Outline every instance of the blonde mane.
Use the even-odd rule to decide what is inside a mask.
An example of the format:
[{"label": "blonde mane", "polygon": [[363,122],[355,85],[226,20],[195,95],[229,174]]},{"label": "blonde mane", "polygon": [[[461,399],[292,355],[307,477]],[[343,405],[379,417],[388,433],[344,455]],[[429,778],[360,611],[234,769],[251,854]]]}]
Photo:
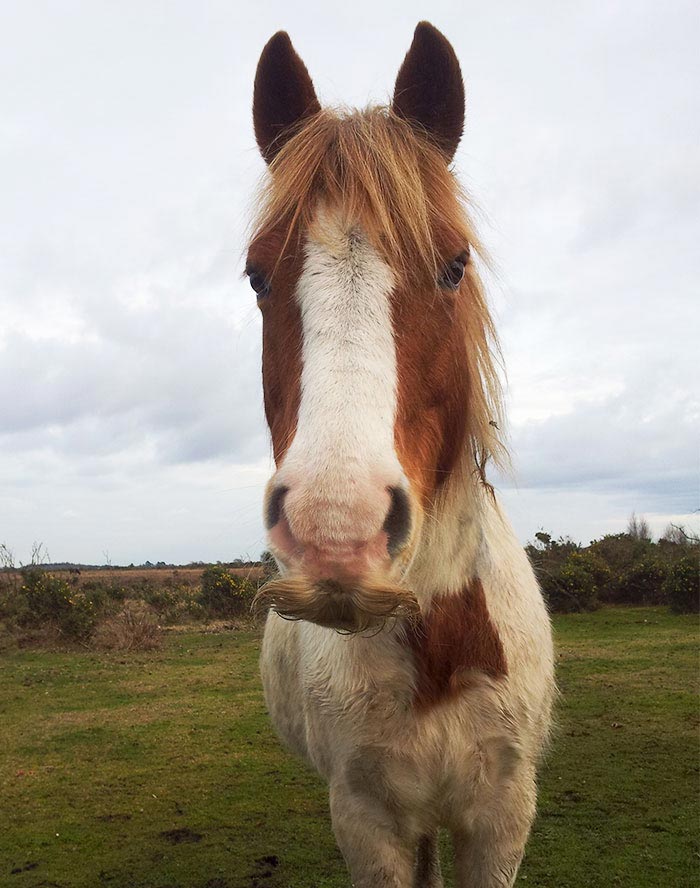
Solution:
[{"label": "blonde mane", "polygon": [[482,284],[472,259],[477,255],[484,261],[484,254],[468,216],[466,197],[440,150],[428,137],[387,107],[374,107],[366,110],[340,113],[325,109],[303,120],[272,161],[254,226],[254,239],[281,235],[283,245],[277,260],[314,224],[320,204],[340,211],[350,227],[359,225],[393,270],[400,285],[436,288],[438,276],[445,264],[466,247],[471,257],[457,298],[464,301],[464,310],[457,312],[464,329],[465,353],[456,357],[469,379],[468,431],[471,450],[481,480],[485,482],[485,465],[490,457],[499,465],[507,464],[507,453],[499,433],[503,417],[501,387],[497,370],[500,348]]}]

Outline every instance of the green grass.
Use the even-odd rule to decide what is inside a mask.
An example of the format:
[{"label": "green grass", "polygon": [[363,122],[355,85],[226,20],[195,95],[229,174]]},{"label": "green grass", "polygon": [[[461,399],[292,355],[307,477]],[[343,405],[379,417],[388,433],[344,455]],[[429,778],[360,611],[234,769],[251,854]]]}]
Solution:
[{"label": "green grass", "polygon": [[[331,836],[324,785],[278,746],[265,717],[257,671],[258,635],[244,632],[233,635],[170,634],[163,652],[125,656],[27,651],[5,652],[0,663],[0,886],[23,888],[329,888],[349,885],[344,865]],[[696,887],[700,878],[696,840],[698,807],[697,619],[637,607],[555,618],[559,657],[558,677],[562,695],[553,745],[542,772],[539,814],[517,885],[544,888],[660,888]]]}]

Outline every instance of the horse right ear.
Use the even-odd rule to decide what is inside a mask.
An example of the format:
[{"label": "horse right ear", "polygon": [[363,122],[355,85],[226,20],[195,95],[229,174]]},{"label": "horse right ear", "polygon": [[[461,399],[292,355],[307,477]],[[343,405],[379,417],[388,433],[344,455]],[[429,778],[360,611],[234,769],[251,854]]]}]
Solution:
[{"label": "horse right ear", "polygon": [[264,47],[257,68],[254,86],[253,115],[256,139],[263,158],[269,165],[294,131],[300,121],[317,113],[321,110],[308,70],[296,52],[287,33],[281,30],[275,34]]},{"label": "horse right ear", "polygon": [[465,92],[459,63],[450,42],[430,23],[423,21],[416,27],[412,44],[398,73],[391,109],[399,116],[416,125],[419,131],[427,133],[450,162],[454,155],[462,135],[465,112]]}]

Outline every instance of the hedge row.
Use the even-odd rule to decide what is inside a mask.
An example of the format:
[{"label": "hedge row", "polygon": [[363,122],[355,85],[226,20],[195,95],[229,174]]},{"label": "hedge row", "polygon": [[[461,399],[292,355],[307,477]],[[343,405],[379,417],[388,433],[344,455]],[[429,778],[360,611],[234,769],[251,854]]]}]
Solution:
[{"label": "hedge row", "polygon": [[567,538],[553,540],[549,534],[539,533],[536,542],[526,546],[550,609],[555,612],[591,611],[604,603],[639,605],[666,605],[678,613],[697,612],[700,608],[700,564],[697,544],[632,539],[628,534],[608,535],[584,548]]}]

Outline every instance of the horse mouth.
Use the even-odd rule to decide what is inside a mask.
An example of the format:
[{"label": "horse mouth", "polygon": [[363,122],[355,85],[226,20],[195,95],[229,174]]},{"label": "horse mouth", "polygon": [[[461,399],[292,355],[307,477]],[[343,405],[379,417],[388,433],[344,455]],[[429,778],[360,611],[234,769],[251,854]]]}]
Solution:
[{"label": "horse mouth", "polygon": [[259,590],[252,607],[257,614],[271,609],[285,619],[306,621],[344,633],[355,634],[369,630],[379,631],[390,621],[411,617],[419,613],[418,603],[413,593],[384,577],[312,580],[298,573],[274,578]]}]

